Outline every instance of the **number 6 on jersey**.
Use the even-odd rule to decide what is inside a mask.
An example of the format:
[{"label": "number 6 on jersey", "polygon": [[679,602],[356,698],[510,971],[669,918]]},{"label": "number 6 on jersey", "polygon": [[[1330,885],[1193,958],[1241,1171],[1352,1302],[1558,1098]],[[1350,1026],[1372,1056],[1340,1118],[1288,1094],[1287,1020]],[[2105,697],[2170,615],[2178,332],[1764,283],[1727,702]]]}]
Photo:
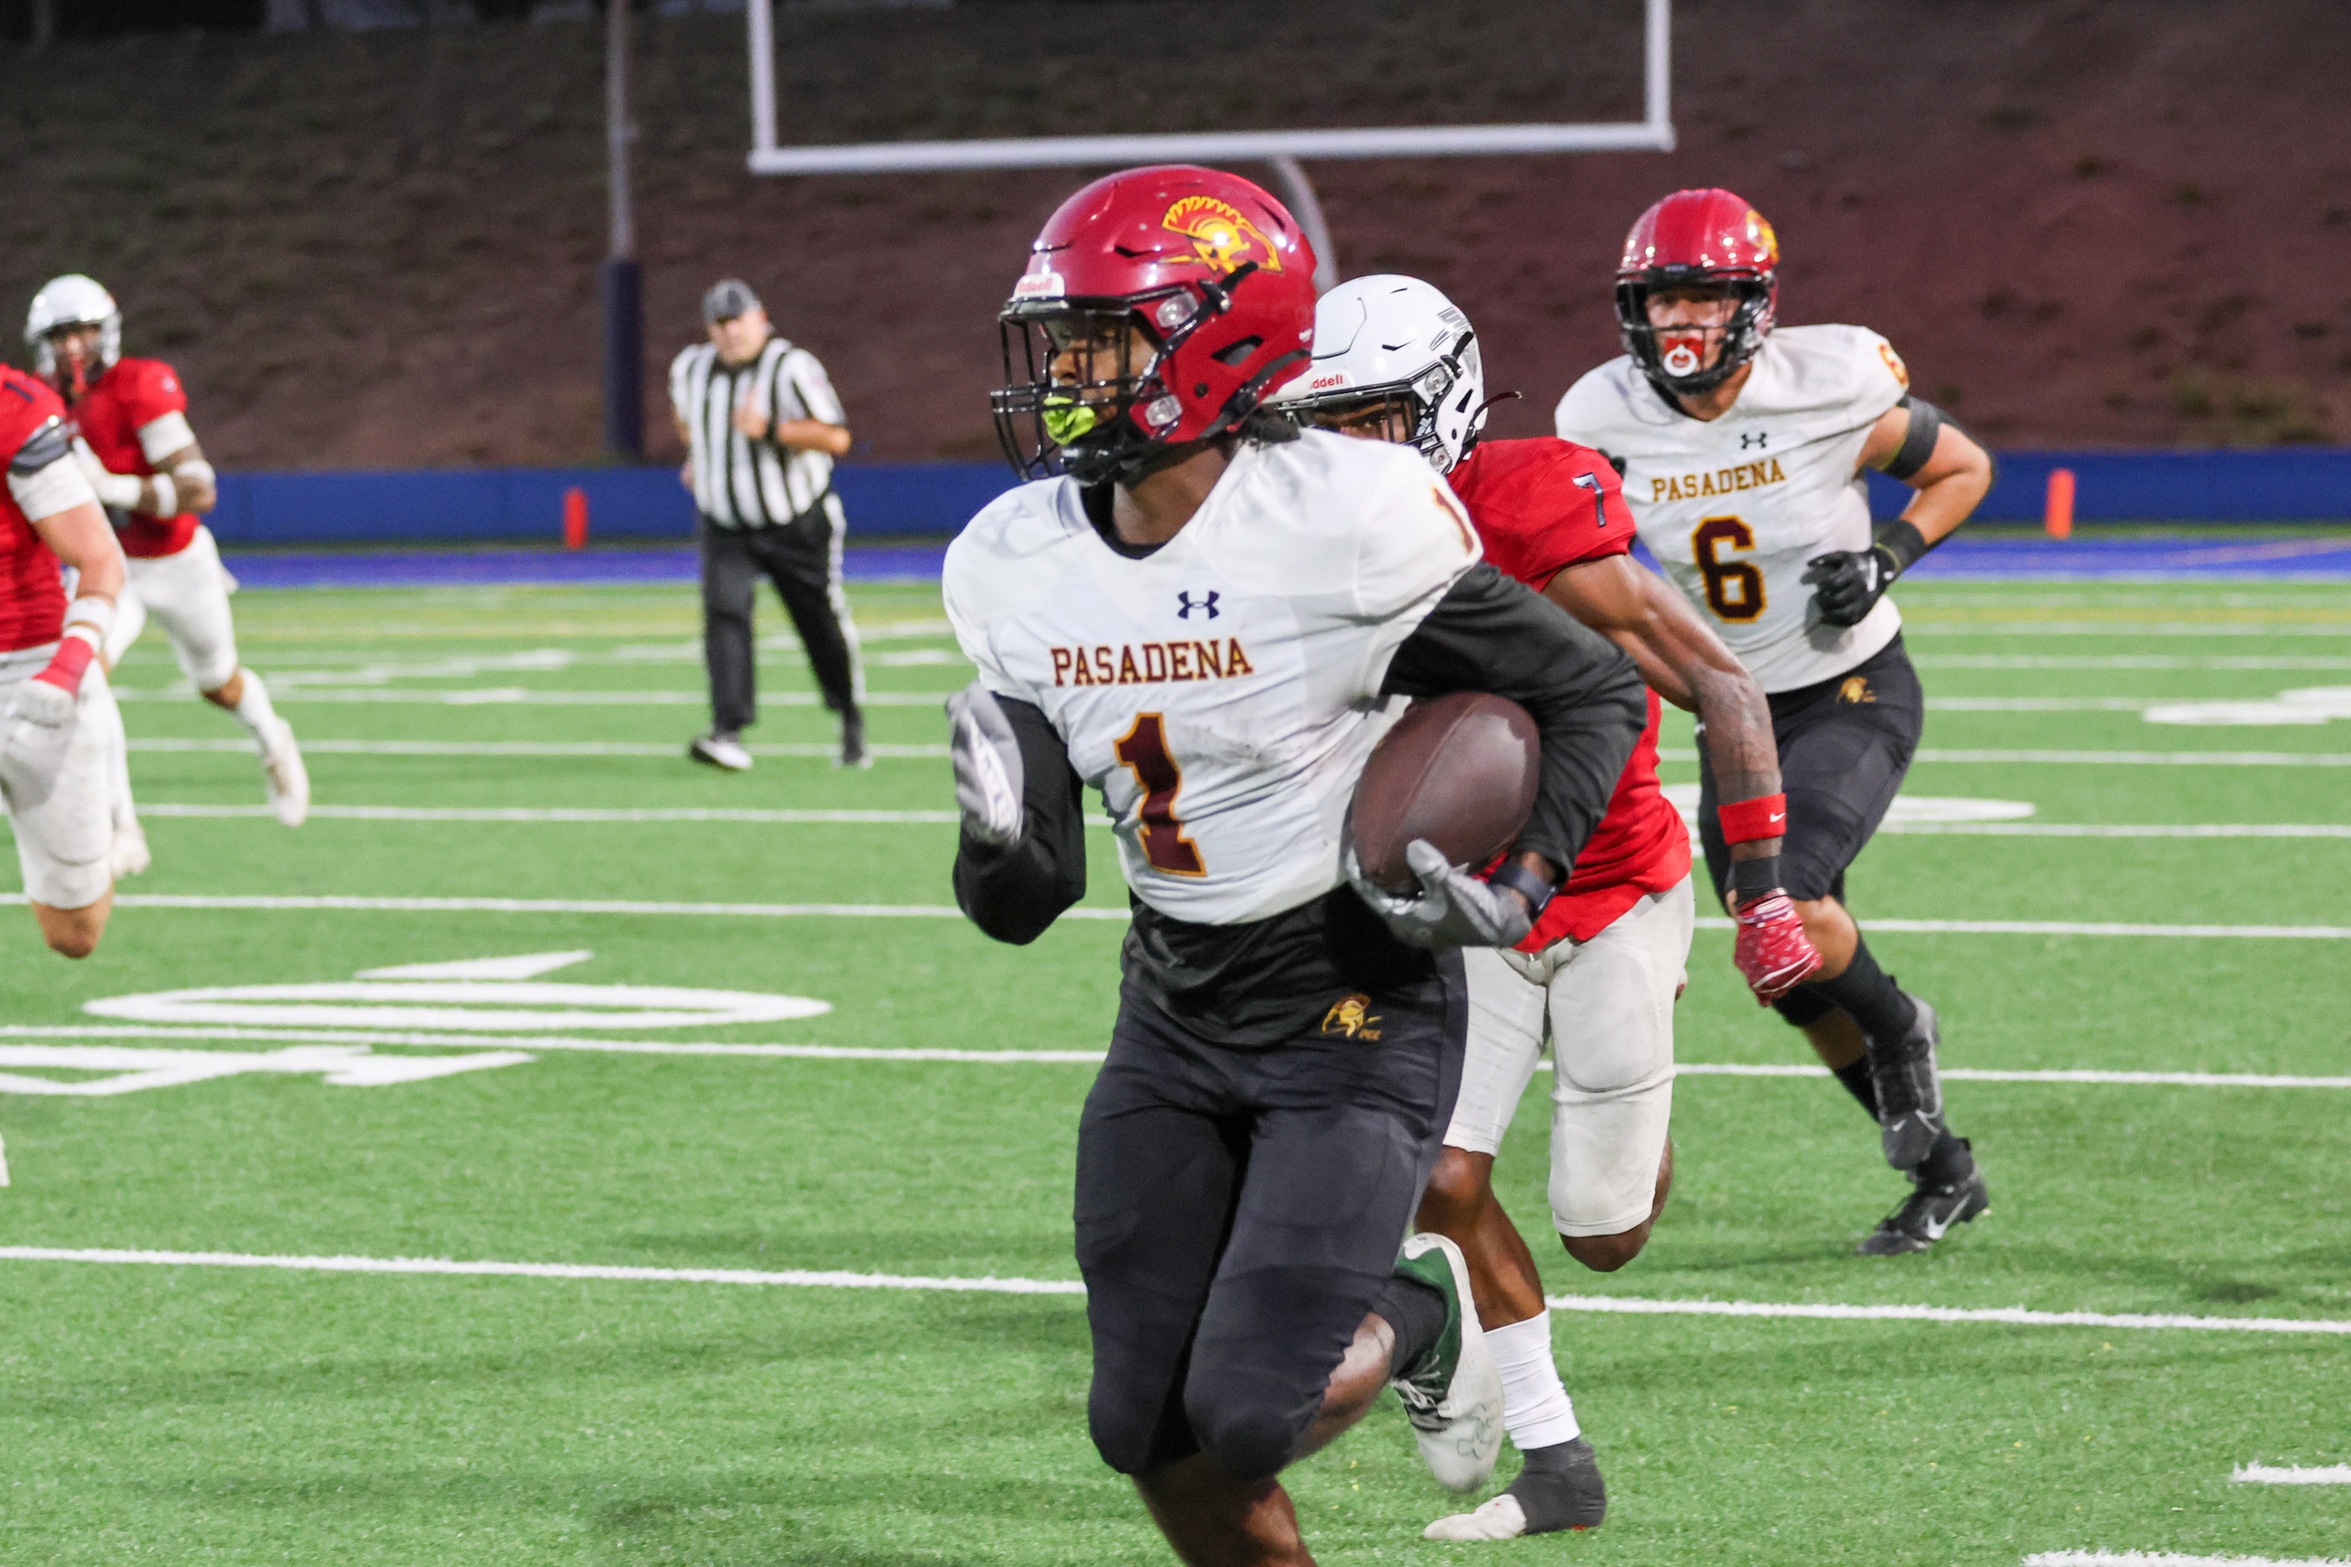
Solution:
[{"label": "number 6 on jersey", "polygon": [[1137,812],[1141,820],[1140,839],[1147,860],[1154,869],[1170,874],[1190,877],[1205,876],[1205,867],[1196,844],[1184,835],[1180,818],[1175,814],[1174,803],[1182,784],[1182,771],[1167,749],[1163,718],[1158,712],[1139,713],[1131,727],[1115,744],[1114,754],[1132,773],[1145,794]]}]

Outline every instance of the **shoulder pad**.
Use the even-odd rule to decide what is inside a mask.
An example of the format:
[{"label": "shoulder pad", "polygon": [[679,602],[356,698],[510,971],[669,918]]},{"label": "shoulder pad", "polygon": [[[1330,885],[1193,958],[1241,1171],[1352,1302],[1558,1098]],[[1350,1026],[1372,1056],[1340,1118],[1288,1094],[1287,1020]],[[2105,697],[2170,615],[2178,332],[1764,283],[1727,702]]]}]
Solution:
[{"label": "shoulder pad", "polygon": [[53,414],[24,440],[10,459],[9,470],[13,475],[27,476],[71,455],[71,442],[64,420]]}]

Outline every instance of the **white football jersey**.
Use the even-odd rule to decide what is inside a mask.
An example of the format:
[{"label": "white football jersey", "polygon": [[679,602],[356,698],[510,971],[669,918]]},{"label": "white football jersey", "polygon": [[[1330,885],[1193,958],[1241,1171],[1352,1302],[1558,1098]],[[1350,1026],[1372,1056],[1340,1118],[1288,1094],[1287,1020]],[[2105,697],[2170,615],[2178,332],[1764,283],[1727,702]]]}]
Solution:
[{"label": "white football jersey", "polygon": [[1642,541],[1768,693],[1796,689],[1842,674],[1888,645],[1900,629],[1899,612],[1885,596],[1858,625],[1844,629],[1819,622],[1811,586],[1800,581],[1809,559],[1825,552],[1869,549],[1874,536],[1858,459],[1872,425],[1907,392],[1908,372],[1885,338],[1847,324],[1780,328],[1766,337],[1734,407],[1712,422],[1690,418],[1669,405],[1627,355],[1583,375],[1561,400],[1554,416],[1558,434],[1624,461],[1623,491]]},{"label": "white football jersey", "polygon": [[1379,693],[1396,650],[1480,555],[1476,536],[1458,502],[1416,450],[1312,431],[1292,443],[1243,445],[1196,514],[1167,544],[1139,560],[1114,551],[1084,514],[1079,484],[1065,477],[1024,484],[985,508],[948,549],[944,573],[945,604],[961,646],[990,690],[1040,707],[1064,742],[1076,773],[1100,793],[1113,819],[1126,883],[1149,906],[1176,919],[1219,925],[1263,920],[1329,892],[1340,883],[1341,826],[1366,756],[1393,719]]}]

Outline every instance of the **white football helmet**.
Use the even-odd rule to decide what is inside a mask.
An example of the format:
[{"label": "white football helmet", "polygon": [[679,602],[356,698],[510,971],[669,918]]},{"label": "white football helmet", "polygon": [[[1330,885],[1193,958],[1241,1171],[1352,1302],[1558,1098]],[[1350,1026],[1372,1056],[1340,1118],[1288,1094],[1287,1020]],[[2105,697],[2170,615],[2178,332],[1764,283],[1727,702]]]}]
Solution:
[{"label": "white football helmet", "polygon": [[81,274],[66,274],[50,280],[36,293],[29,309],[24,335],[26,343],[35,350],[38,372],[45,380],[56,380],[55,353],[48,335],[62,327],[89,325],[101,326],[100,369],[110,368],[120,356],[122,320],[115,298],[96,280]]},{"label": "white football helmet", "polygon": [[1449,472],[1473,447],[1484,425],[1486,400],[1479,343],[1464,313],[1433,285],[1415,278],[1382,274],[1348,280],[1322,295],[1317,304],[1312,359],[1306,372],[1283,388],[1275,401],[1305,422],[1361,431],[1375,419],[1384,438],[1416,446],[1440,472]]}]

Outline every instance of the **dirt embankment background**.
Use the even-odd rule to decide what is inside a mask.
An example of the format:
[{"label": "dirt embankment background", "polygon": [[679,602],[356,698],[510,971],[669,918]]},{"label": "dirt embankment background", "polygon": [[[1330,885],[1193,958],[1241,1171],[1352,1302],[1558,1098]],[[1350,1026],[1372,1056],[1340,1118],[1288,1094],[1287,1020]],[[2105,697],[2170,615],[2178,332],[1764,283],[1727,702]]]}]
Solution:
[{"label": "dirt embankment background", "polygon": [[[1680,184],[1728,184],[1770,216],[1784,243],[1783,321],[1858,320],[1890,335],[1928,393],[2000,445],[2200,445],[2351,440],[2351,9],[2329,1],[1680,0],[1675,154],[1312,164],[1345,272],[1415,271],[1449,290],[1482,329],[1493,384],[1528,396],[1496,411],[1497,434],[1535,433],[1572,377],[1616,350],[1608,281],[1623,230],[1649,199]],[[592,458],[599,438],[596,267],[605,242],[600,27],[515,24],[390,34],[155,38],[0,52],[0,300],[7,322],[49,273],[91,270],[124,300],[131,347],[181,364],[206,444],[228,465],[294,468],[568,462]],[[1638,7],[1629,0],[1503,0],[1453,7],[1380,0],[966,3],[953,9],[782,14],[785,140],[1637,115]],[[673,452],[660,378],[709,280],[735,272],[761,287],[783,328],[830,364],[870,458],[984,457],[994,451],[984,400],[999,371],[993,316],[1036,226],[1080,176],[1071,171],[784,180],[751,178],[741,23],[704,15],[640,23],[637,189],[647,283],[649,448]]]}]

